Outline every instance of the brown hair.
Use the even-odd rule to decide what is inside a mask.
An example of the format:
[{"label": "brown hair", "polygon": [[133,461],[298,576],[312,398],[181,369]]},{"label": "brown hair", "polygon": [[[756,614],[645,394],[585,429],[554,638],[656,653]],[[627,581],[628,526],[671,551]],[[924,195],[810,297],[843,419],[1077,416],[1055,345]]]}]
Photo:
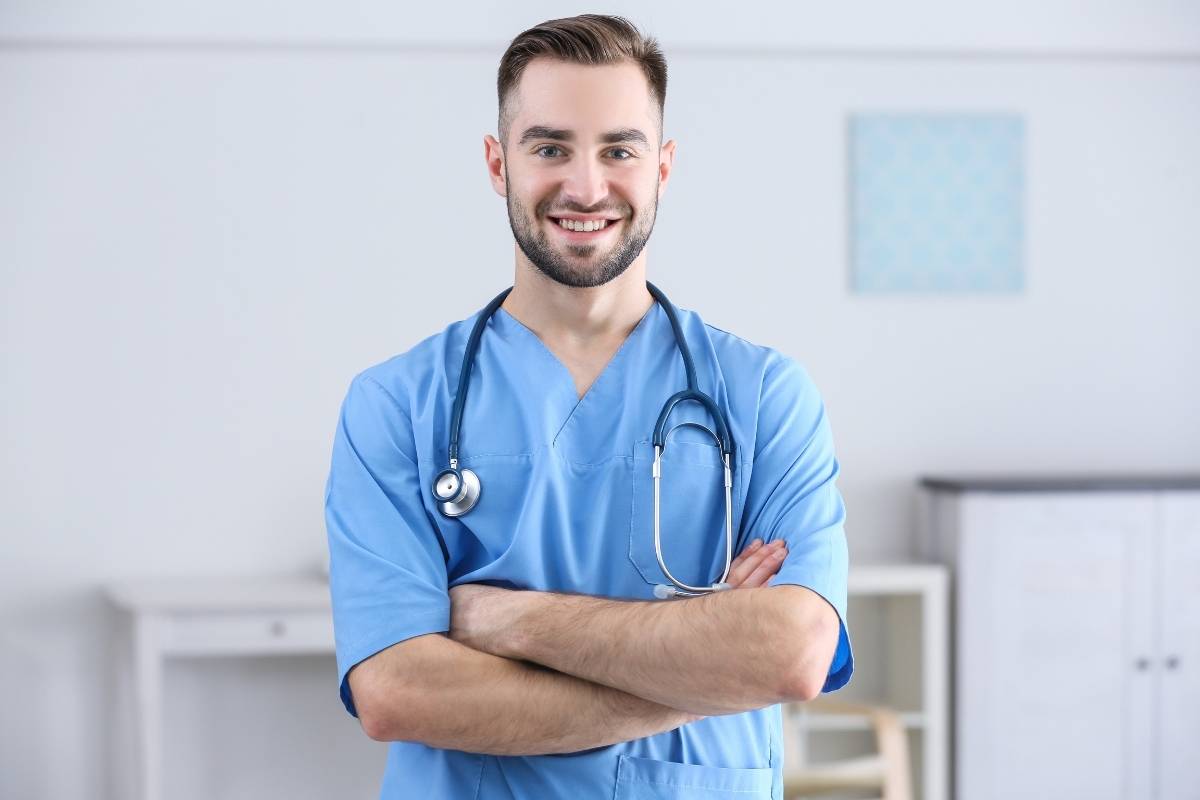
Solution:
[{"label": "brown hair", "polygon": [[667,64],[656,40],[645,36],[628,20],[620,16],[584,14],[573,17],[549,20],[527,30],[515,37],[501,58],[497,82],[499,110],[499,131],[501,142],[505,142],[511,120],[506,113],[506,101],[509,94],[517,85],[526,66],[535,58],[545,56],[573,63],[589,65],[606,65],[629,59],[642,68],[659,109],[660,135],[667,80]]}]

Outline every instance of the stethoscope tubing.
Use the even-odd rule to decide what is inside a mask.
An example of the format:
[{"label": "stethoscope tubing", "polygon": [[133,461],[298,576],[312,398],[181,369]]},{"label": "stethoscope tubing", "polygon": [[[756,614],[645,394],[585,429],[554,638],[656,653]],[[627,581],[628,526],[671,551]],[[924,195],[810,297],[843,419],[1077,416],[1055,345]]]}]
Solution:
[{"label": "stethoscope tubing", "polygon": [[[725,515],[725,565],[720,579],[710,587],[693,586],[682,582],[673,575],[667,566],[662,553],[660,528],[661,480],[661,455],[664,449],[656,445],[652,471],[654,491],[654,542],[656,558],[661,569],[676,589],[670,592],[670,587],[661,586],[665,591],[659,591],[656,586],[656,594],[665,596],[674,595],[694,596],[728,588],[727,582],[732,560],[732,474],[728,455],[723,455],[724,475]],[[667,437],[677,428],[687,426],[698,427],[712,434],[707,428],[696,423],[684,422],[672,428]]]},{"label": "stethoscope tubing", "polygon": [[[736,450],[725,415],[712,398],[698,389],[694,361],[673,305],[657,287],[647,280],[646,287],[667,314],[685,369],[687,388],[671,396],[664,405],[656,422],[653,435],[654,455],[652,470],[654,489],[654,543],[657,562],[672,586],[660,584],[655,587],[655,597],[696,596],[729,588],[726,582],[731,567],[733,539],[732,524],[732,465]],[[707,587],[690,585],[679,580],[669,571],[662,553],[660,524],[662,456],[671,432],[682,426],[700,427],[714,437],[723,461],[725,505],[725,564],[720,580]],[[449,517],[458,517],[471,510],[481,496],[481,484],[473,471],[457,469],[462,418],[470,382],[470,375],[483,331],[487,322],[514,288],[510,286],[492,299],[477,318],[466,345],[451,414],[448,452],[450,468],[440,472],[434,481],[433,494],[442,513]],[[717,433],[697,423],[683,422],[666,431],[668,417],[678,403],[692,401],[703,405],[715,421]]]}]

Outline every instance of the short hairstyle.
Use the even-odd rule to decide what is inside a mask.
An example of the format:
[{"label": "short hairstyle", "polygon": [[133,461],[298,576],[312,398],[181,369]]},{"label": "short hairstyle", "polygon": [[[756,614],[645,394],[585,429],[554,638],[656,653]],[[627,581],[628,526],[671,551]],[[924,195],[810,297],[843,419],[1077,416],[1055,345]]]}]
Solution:
[{"label": "short hairstyle", "polygon": [[517,86],[525,68],[534,59],[542,56],[584,65],[606,65],[628,60],[641,67],[647,79],[653,98],[658,103],[660,136],[667,83],[667,63],[655,39],[643,35],[631,22],[620,16],[585,14],[573,17],[549,20],[524,31],[514,38],[501,58],[497,81],[499,115],[498,126],[501,142],[506,140],[511,121],[509,95]]}]

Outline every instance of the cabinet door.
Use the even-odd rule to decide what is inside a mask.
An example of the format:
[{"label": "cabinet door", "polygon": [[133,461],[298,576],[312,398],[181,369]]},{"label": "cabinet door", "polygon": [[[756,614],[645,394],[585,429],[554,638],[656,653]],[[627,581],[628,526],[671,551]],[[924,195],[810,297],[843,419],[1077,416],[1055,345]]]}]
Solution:
[{"label": "cabinet door", "polygon": [[1160,723],[1156,752],[1160,785],[1157,795],[1160,800],[1194,800],[1200,797],[1200,492],[1164,492],[1159,496],[1164,538],[1157,599],[1161,623],[1160,647],[1155,666],[1160,684],[1160,699],[1157,705]]},{"label": "cabinet door", "polygon": [[1085,493],[969,494],[963,498],[958,586],[956,743],[959,798],[976,800],[1024,797],[1110,799],[1150,797],[1152,670],[1138,660],[1152,656],[1150,577],[1155,535],[1153,493]]}]

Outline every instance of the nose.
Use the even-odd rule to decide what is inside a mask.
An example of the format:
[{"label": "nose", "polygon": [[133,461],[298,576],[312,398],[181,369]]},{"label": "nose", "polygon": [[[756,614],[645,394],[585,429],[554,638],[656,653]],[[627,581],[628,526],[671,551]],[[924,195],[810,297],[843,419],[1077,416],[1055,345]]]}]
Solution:
[{"label": "nose", "polygon": [[562,187],[564,199],[586,208],[590,208],[601,201],[608,193],[607,180],[603,166],[590,159],[581,158],[574,161],[570,166]]}]

